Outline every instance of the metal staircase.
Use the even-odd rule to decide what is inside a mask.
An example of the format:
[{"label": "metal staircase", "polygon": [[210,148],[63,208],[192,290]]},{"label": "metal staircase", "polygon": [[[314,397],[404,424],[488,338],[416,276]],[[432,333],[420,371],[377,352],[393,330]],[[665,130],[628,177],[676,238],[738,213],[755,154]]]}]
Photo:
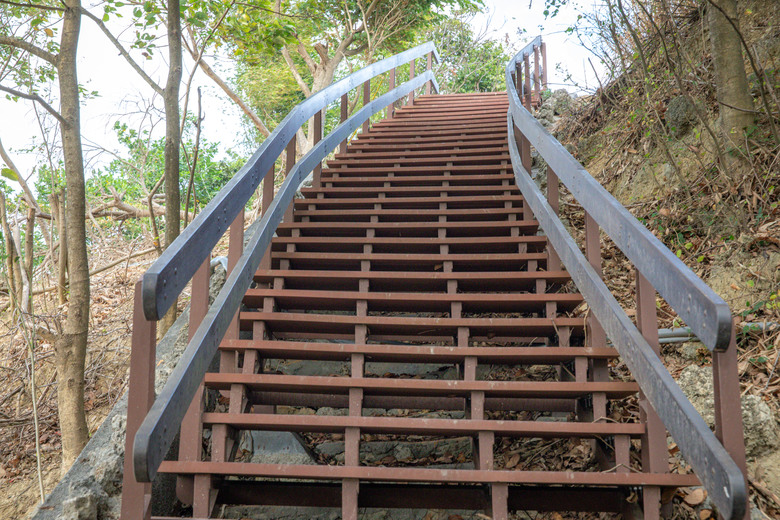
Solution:
[{"label": "metal staircase", "polygon": [[[435,52],[430,43],[366,68],[314,96],[294,110],[243,169],[137,284],[128,435],[122,518],[150,518],[150,482],[158,474],[176,474],[178,499],[192,507],[191,518],[217,518],[222,505],[277,505],[340,508],[343,519],[355,519],[370,509],[467,509],[505,520],[515,510],[614,512],[629,517],[657,518],[663,511],[662,490],[703,484],[725,518],[743,518],[745,511],[744,453],[731,319],[723,302],[625,212],[533,119],[528,111],[545,85],[544,47],[538,38],[507,65],[507,93],[439,95],[430,69]],[[657,356],[655,288],[713,350],[718,430],[714,436],[684,397]],[[241,432],[251,430],[320,434],[344,443],[344,459],[315,464],[275,464],[245,461],[236,449]],[[160,395],[153,399],[154,323],[191,277],[193,290],[189,347]],[[433,465],[412,460],[369,461],[360,447],[376,436],[404,443],[466,436],[472,447],[456,464]],[[637,266],[637,324],[632,323],[600,280],[600,226]],[[504,440],[556,439],[582,446],[578,464],[551,469],[523,460],[508,466],[499,449]],[[264,215],[243,249],[243,205],[285,147],[288,155],[286,182],[275,196],[272,182],[264,181]],[[342,97],[342,124],[295,164],[295,132],[312,115],[319,130],[324,106]],[[559,180],[565,183],[586,209],[585,256],[556,218]],[[229,280],[212,307],[207,309],[208,253],[230,224]],[[333,375],[290,375],[267,369],[274,360],[341,363],[343,370]],[[547,200],[529,177],[531,144],[549,163]],[[696,473],[669,473],[666,430],[673,436]],[[611,402],[639,394],[640,415],[613,419]],[[396,88],[396,67],[427,54],[427,72],[415,76],[413,61],[409,80]],[[347,119],[345,92],[362,84],[365,107]],[[370,101],[370,78],[388,72],[389,93]],[[609,364],[623,358],[638,382],[616,378]],[[163,461],[180,429],[178,457]],[[368,117],[387,108],[386,117],[369,128]],[[329,410],[323,415],[294,415],[300,408]],[[341,148],[322,170],[319,164],[337,144]],[[590,310],[585,317],[573,313],[586,299]],[[311,170],[314,184],[295,192]],[[402,364],[403,369],[386,372],[382,363]],[[442,376],[428,367],[456,367]],[[345,138],[362,125],[362,132],[347,144]],[[217,355],[219,371],[206,371]]]}]

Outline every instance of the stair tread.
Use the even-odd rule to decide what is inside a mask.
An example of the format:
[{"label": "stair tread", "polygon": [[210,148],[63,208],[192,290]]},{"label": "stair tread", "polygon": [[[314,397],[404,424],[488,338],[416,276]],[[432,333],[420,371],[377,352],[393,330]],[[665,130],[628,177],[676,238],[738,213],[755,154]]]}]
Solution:
[{"label": "stair tread", "polygon": [[419,363],[453,363],[462,361],[466,356],[473,356],[482,361],[495,364],[502,363],[518,364],[529,363],[546,364],[567,361],[580,357],[604,359],[612,359],[618,357],[616,349],[605,347],[562,347],[558,346],[516,347],[464,347],[433,345],[374,344],[358,345],[351,343],[333,343],[260,340],[244,340],[235,339],[222,341],[221,350],[258,350],[264,357],[283,359],[308,359],[349,361],[353,353],[363,353],[368,361],[384,361],[389,362],[403,360]]},{"label": "stair tread", "polygon": [[365,433],[432,435],[470,435],[483,431],[493,431],[499,436],[556,438],[567,437],[591,437],[603,435],[626,435],[637,438],[646,432],[645,425],[640,423],[612,423],[484,420],[359,416],[308,416],[283,414],[231,413],[204,413],[203,420],[205,425],[224,424],[243,429],[255,429],[267,431],[287,431],[333,433],[343,432],[345,428],[359,428]]},{"label": "stair tread", "polygon": [[498,397],[555,398],[575,398],[582,397],[595,393],[603,393],[610,398],[623,398],[634,394],[640,389],[636,383],[619,381],[598,382],[521,381],[455,380],[353,377],[311,376],[268,374],[220,373],[207,373],[203,381],[207,387],[222,390],[229,390],[233,384],[241,384],[255,391],[270,391],[347,394],[351,388],[362,388],[364,395],[469,396],[473,392],[485,392],[485,396]]},{"label": "stair tread", "polygon": [[438,469],[398,467],[342,466],[318,465],[259,464],[235,462],[198,462],[164,461],[160,467],[160,473],[197,474],[214,474],[272,478],[329,479],[355,478],[360,480],[418,482],[488,483],[568,485],[572,484],[614,486],[631,486],[650,485],[680,487],[701,485],[696,475],[684,475],[669,473],[637,473],[550,471],[478,470],[448,470],[444,472]]}]

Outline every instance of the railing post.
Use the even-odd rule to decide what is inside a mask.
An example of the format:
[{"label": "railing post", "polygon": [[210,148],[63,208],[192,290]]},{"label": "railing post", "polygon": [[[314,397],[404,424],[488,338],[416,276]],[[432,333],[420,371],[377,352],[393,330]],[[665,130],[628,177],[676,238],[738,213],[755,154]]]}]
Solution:
[{"label": "railing post", "polygon": [[[427,56],[427,69],[425,70],[432,70],[433,54],[433,52],[429,52]],[[432,91],[432,81],[428,81],[426,84],[426,95],[431,95]]]},{"label": "railing post", "polygon": [[[597,223],[586,210],[585,215],[585,247],[586,257],[588,261],[601,278],[603,277],[601,252],[600,243],[600,227]],[[596,318],[590,313],[587,320],[588,336],[588,342],[587,346],[594,347],[602,347],[606,345],[606,336],[603,328]]]},{"label": "railing post", "polygon": [[[744,475],[747,475],[746,457],[741,404],[741,397],[738,369],[736,334],[737,323],[735,319],[732,326],[731,340],[727,350],[723,352],[713,352],[714,411],[715,415],[715,433],[725,448]],[[750,519],[750,509],[749,504],[746,508],[745,520]]]},{"label": "railing post", "polygon": [[525,96],[523,100],[524,105],[526,109],[530,112],[532,107],[531,100],[531,82],[530,61],[530,57],[529,53],[525,53],[523,57],[524,69],[524,90]]},{"label": "railing post", "polygon": [[[394,68],[389,71],[389,91],[391,91],[395,88],[396,84],[396,68]],[[388,105],[386,115],[386,119],[390,119],[393,117],[394,113],[395,106],[394,102]]]},{"label": "railing post", "polygon": [[[179,460],[186,461],[198,461],[201,457],[202,429],[201,417],[202,407],[203,386],[201,383],[181,423],[179,446]],[[192,279],[192,290],[188,328],[188,341],[191,340],[206,314],[209,306],[208,298],[210,271],[210,254],[198,269]],[[194,478],[190,476],[177,476],[176,493],[179,500],[186,504],[194,504]]]},{"label": "railing post", "polygon": [[534,78],[533,76],[534,84],[534,91],[538,98],[541,105],[541,93],[540,70],[540,62],[539,64],[540,56],[539,47],[534,45]]},{"label": "railing post", "polygon": [[546,43],[542,41],[541,45],[542,67],[541,77],[542,83],[542,89],[547,90],[548,81],[547,74],[547,62]]},{"label": "railing post", "polygon": [[[274,178],[275,174],[274,170],[274,166],[272,166],[263,181],[263,197],[261,209],[261,216],[265,214],[272,202],[274,197]],[[259,269],[271,269],[271,264],[270,245],[269,248],[265,253],[259,265]]]},{"label": "railing post", "polygon": [[[659,416],[640,390],[639,397],[640,421],[645,423],[646,430],[642,438],[642,447],[641,454],[643,471],[654,473],[667,473],[669,469],[666,437],[666,430]],[[660,346],[658,340],[658,327],[655,289],[639,270],[635,268],[636,282],[636,317],[637,327],[656,354],[660,356]],[[645,518],[654,518],[658,516],[661,505],[661,489],[657,486],[644,486],[643,491],[643,503]]]},{"label": "railing post", "polygon": [[[409,80],[411,81],[415,76],[415,60],[411,60],[410,65],[410,69]],[[414,91],[413,91],[408,94],[408,103],[409,105],[413,105],[414,97]]]},{"label": "railing post", "polygon": [[[370,79],[363,82],[363,107],[367,106],[370,102],[371,94]],[[362,133],[364,134],[368,132],[370,127],[370,117],[363,122],[362,129]]]},{"label": "railing post", "polygon": [[[342,123],[347,120],[348,114],[348,105],[349,103],[348,96],[346,93],[341,96],[340,113],[340,122]],[[340,144],[340,148],[339,153],[347,153],[347,139],[344,139]]]},{"label": "railing post", "polygon": [[[285,169],[285,178],[287,177],[294,166],[296,162],[296,156],[297,136],[294,134],[286,148]],[[293,218],[293,204],[291,203],[285,211],[284,222],[292,222]]]},{"label": "railing post", "polygon": [[[560,202],[559,195],[559,180],[557,175],[549,165],[547,167],[547,196],[548,202],[556,215],[558,215]],[[547,245],[549,251],[548,268],[549,271],[556,271],[561,269],[561,262],[557,253],[549,242]]]},{"label": "railing post", "polygon": [[[322,139],[323,133],[323,123],[322,110],[320,110],[315,113],[314,117],[313,140],[313,145],[316,145]],[[321,176],[322,166],[321,162],[313,169],[313,178],[312,187],[317,188],[321,187]]]},{"label": "railing post", "polygon": [[156,358],[156,323],[146,320],[143,310],[142,297],[142,284],[140,280],[135,284],[133,315],[133,326],[131,340],[131,350],[126,428],[126,432],[121,514],[123,520],[140,519],[149,520],[151,516],[150,498],[151,484],[137,482],[134,475],[132,452],[135,435],[154,401],[154,387]]}]

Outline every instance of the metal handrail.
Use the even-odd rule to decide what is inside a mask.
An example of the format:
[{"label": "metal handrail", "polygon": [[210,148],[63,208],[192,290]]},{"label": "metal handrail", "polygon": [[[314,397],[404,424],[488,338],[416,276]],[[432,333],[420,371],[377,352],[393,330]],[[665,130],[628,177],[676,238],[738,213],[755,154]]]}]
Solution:
[{"label": "metal handrail", "polygon": [[713,351],[725,351],[729,345],[732,323],[731,312],[725,301],[719,296],[694,273],[621,204],[607,192],[565,148],[562,144],[547,133],[543,126],[519,102],[517,90],[512,79],[512,73],[517,57],[528,53],[527,46],[507,63],[505,72],[511,112],[517,126],[523,129],[523,133],[582,206],[625,254],[708,348]]},{"label": "metal handrail", "polygon": [[[231,271],[223,287],[195,332],[180,359],[136,433],[133,445],[133,469],[137,482],[151,482],[170,447],[187,410],[244,296],[286,210],[304,179],[333,150],[374,114],[429,82],[439,92],[439,87],[431,69],[370,102],[335,129],[295,164],[247,244],[235,267]],[[357,84],[363,82],[366,75],[360,71],[338,83],[352,84],[349,78],[357,75]],[[422,52],[431,52],[432,43],[415,48]],[[334,92],[341,96],[342,86],[334,83]],[[407,52],[399,55],[405,60],[410,56]],[[261,162],[263,158],[256,155],[255,162]],[[324,101],[319,110],[330,101]],[[399,63],[391,58],[389,63]],[[193,245],[191,249],[200,249]]]},{"label": "metal handrail", "polygon": [[[511,76],[518,57],[529,53],[527,46],[506,64],[506,82],[509,100],[508,122],[509,148],[516,180],[524,198],[557,254],[588,303],[590,311],[601,324],[653,407],[708,491],[719,511],[727,518],[740,519],[745,513],[747,497],[746,483],[742,471],[681,390],[649,343],[621,307],[602,280],[599,274],[585,257],[525,168],[514,135],[517,128],[534,147],[592,218],[604,229],[614,242],[716,355],[727,348],[731,339],[731,316],[727,305],[602,187],[523,106]],[[539,44],[535,40],[529,47]]]},{"label": "metal handrail", "polygon": [[146,319],[154,321],[159,320],[165,314],[234,219],[240,212],[290,140],[294,137],[298,129],[313,116],[346,93],[374,77],[431,52],[438,63],[440,58],[433,42],[428,42],[368,66],[316,93],[295,107],[276,128],[241,169],[194,219],[143,275],[143,308]]}]

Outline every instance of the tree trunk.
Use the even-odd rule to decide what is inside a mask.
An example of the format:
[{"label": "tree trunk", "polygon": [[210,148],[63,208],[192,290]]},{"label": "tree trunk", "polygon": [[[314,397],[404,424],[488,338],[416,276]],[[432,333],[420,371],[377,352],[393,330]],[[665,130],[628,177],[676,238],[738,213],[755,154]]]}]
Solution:
[{"label": "tree trunk", "polygon": [[6,205],[6,200],[4,194],[0,190],[0,222],[2,229],[6,254],[6,270],[11,313],[16,309],[16,287],[17,281],[14,276],[14,266],[15,248],[13,242],[12,232],[8,223]]},{"label": "tree trunk", "polygon": [[85,224],[85,187],[82,148],[80,138],[80,109],[77,73],[77,50],[81,17],[80,0],[64,0],[64,13],[58,65],[58,75],[62,115],[61,132],[65,167],[67,202],[65,223],[68,237],[67,245],[70,299],[63,331],[56,343],[57,394],[59,420],[62,439],[62,469],[63,473],[70,467],[88,441],[88,433],[84,405],[84,376],[89,318],[90,293]]},{"label": "tree trunk", "polygon": [[[180,138],[179,117],[179,90],[182,73],[182,51],[179,0],[168,0],[167,38],[169,47],[169,70],[164,95],[166,122],[165,161],[165,244],[166,249],[177,238],[180,232],[180,198],[179,175]],[[175,301],[161,321],[158,331],[160,337],[165,334],[176,319],[176,303]]]},{"label": "tree trunk", "polygon": [[27,294],[23,296],[23,302],[22,307],[29,311],[33,290],[33,276],[34,254],[34,240],[35,220],[36,210],[32,207],[28,207],[27,220],[25,232],[24,257],[24,269],[26,277]]},{"label": "tree trunk", "polygon": [[[736,149],[744,146],[744,133],[746,128],[754,124],[753,103],[746,75],[741,43],[738,32],[737,0],[711,0],[713,5],[708,5],[708,16],[710,32],[710,39],[714,63],[717,95],[720,105],[719,127],[727,150],[732,152]],[[725,17],[724,12],[730,18],[734,25]]]},{"label": "tree trunk", "polygon": [[50,197],[52,215],[56,220],[56,224],[59,244],[57,265],[58,267],[58,281],[57,286],[58,302],[61,306],[67,302],[66,283],[67,285],[67,254],[68,250],[67,243],[67,229],[65,223],[65,209],[63,203],[61,203],[59,194],[53,193]]}]

